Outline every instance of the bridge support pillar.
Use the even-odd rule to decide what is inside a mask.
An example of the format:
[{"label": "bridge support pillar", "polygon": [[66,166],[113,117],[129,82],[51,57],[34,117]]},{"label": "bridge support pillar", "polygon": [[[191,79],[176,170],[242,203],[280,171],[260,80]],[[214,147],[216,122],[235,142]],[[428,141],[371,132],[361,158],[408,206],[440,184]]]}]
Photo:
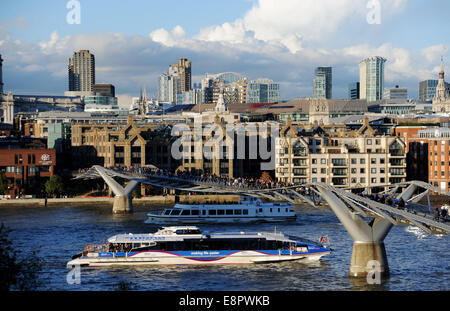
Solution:
[{"label": "bridge support pillar", "polygon": [[113,210],[113,214],[117,214],[132,213],[133,211],[132,202],[132,198],[128,195],[117,195],[114,197]]},{"label": "bridge support pillar", "polygon": [[384,242],[383,242],[393,225],[390,221],[380,217],[374,218],[371,222],[367,223],[361,218],[353,212],[348,209],[345,203],[326,187],[319,187],[320,194],[322,195],[354,241],[350,266],[349,276],[358,278],[367,277],[368,273],[378,273],[381,278],[389,277],[389,267]]},{"label": "bridge support pillar", "polygon": [[369,273],[379,273],[381,278],[385,278],[389,276],[389,269],[387,257],[385,247],[383,242],[374,242],[370,243],[364,242],[354,242],[353,247],[350,268],[350,276],[360,278],[366,278]]},{"label": "bridge support pillar", "polygon": [[135,188],[139,185],[139,181],[133,180],[129,181],[127,185],[123,187],[110,176],[107,174],[107,170],[102,167],[98,166],[94,166],[94,167],[113,193],[115,194],[113,206],[113,214],[129,213],[133,213],[132,200],[132,193]]}]

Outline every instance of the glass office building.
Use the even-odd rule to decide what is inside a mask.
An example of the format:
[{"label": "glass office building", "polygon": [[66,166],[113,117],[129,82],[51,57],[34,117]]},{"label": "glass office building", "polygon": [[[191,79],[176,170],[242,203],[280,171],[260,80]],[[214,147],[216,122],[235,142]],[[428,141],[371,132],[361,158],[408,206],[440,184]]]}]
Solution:
[{"label": "glass office building", "polygon": [[360,70],[360,99],[365,99],[369,102],[380,100],[383,98],[384,86],[384,71],[386,59],[378,56],[373,56],[375,57],[370,57],[360,62],[359,66]]},{"label": "glass office building", "polygon": [[316,98],[322,98],[331,99],[332,97],[332,67],[318,67],[315,69],[314,88],[314,92],[313,97]]}]

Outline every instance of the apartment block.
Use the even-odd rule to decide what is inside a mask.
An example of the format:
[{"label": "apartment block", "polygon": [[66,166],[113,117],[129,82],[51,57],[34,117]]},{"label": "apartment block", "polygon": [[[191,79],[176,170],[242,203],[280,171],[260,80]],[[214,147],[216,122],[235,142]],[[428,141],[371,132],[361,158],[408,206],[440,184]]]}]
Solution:
[{"label": "apartment block", "polygon": [[278,181],[289,183],[306,183],[321,182],[340,187],[379,187],[383,189],[383,185],[402,182],[406,181],[406,161],[405,144],[402,139],[394,136],[377,135],[370,126],[367,118],[362,126],[359,130],[325,130],[319,126],[301,127],[294,125],[288,120],[286,126],[281,130],[279,138],[275,146],[276,165],[275,176]]}]

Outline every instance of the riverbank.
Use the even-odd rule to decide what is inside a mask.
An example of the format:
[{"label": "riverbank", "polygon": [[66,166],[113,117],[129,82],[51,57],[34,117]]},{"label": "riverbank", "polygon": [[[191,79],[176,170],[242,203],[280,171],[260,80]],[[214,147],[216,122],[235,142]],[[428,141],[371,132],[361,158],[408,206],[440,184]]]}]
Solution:
[{"label": "riverbank", "polygon": [[[74,198],[48,198],[46,203],[44,199],[41,198],[37,199],[22,199],[0,200],[0,207],[17,206],[30,206],[43,207],[47,204],[47,206],[57,206],[80,205],[112,205],[114,201],[114,197],[76,197]],[[133,199],[133,205],[170,204],[174,205],[176,200],[182,203],[208,203],[217,202],[221,203],[228,202],[236,202],[239,200],[239,196],[235,195],[181,195],[176,199],[176,195],[168,195],[166,196],[151,196]]]}]

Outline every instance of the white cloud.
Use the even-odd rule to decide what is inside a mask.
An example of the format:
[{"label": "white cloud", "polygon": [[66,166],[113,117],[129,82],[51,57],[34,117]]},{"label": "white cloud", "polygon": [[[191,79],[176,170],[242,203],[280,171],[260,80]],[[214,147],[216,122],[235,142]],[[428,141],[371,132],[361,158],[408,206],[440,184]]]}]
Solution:
[{"label": "white cloud", "polygon": [[162,28],[156,30],[150,33],[150,37],[153,41],[169,47],[173,47],[173,46],[177,45],[177,43],[185,38],[185,31],[181,26],[177,25],[170,32]]}]

